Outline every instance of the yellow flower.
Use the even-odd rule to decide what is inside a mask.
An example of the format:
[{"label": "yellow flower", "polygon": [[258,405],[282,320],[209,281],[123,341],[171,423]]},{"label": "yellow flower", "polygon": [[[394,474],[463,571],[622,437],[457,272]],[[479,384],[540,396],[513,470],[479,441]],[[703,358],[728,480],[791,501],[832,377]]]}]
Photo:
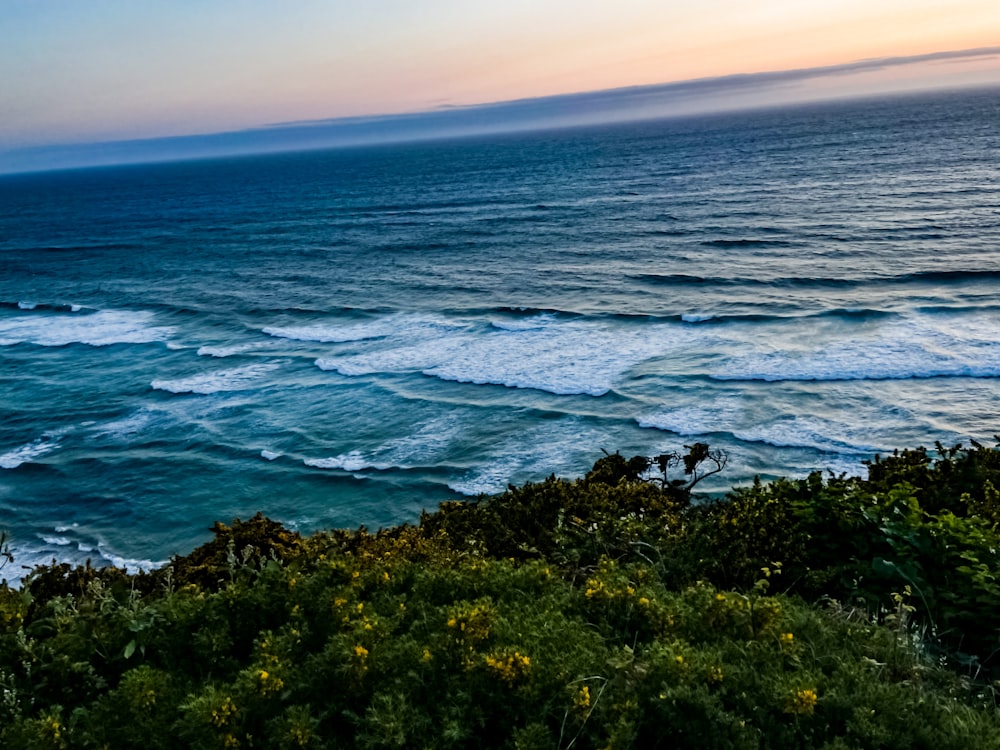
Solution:
[{"label": "yellow flower", "polygon": [[646,597],[640,597],[638,600],[639,605],[644,607],[648,607],[650,604],[650,600]]},{"label": "yellow flower", "polygon": [[265,670],[260,670],[258,676],[260,683],[260,692],[264,695],[268,695],[279,692],[284,686],[284,682],[279,678],[270,674]]},{"label": "yellow flower", "polygon": [[212,721],[217,727],[221,727],[227,724],[232,716],[236,713],[236,707],[231,698],[227,696],[218,709],[212,711]]},{"label": "yellow flower", "polygon": [[792,643],[794,639],[794,636],[791,632],[781,634],[780,639],[783,644],[788,644]]},{"label": "yellow flower", "polygon": [[360,659],[364,659],[368,656],[369,652],[366,648],[361,645],[356,645],[354,648],[354,655]]},{"label": "yellow flower", "polygon": [[579,689],[574,697],[574,708],[578,711],[582,713],[586,712],[591,707],[591,700],[589,687],[585,685]]},{"label": "yellow flower", "polygon": [[791,698],[786,702],[785,713],[802,714],[812,714],[819,697],[814,689],[803,689],[795,692]]},{"label": "yellow flower", "polygon": [[520,677],[529,671],[531,658],[516,651],[511,655],[488,655],[485,660],[488,667],[495,672],[505,682],[509,685],[513,685]]},{"label": "yellow flower", "polygon": [[421,661],[425,663],[429,663],[433,658],[431,652],[429,648],[425,647],[423,651],[423,655],[422,656]]}]

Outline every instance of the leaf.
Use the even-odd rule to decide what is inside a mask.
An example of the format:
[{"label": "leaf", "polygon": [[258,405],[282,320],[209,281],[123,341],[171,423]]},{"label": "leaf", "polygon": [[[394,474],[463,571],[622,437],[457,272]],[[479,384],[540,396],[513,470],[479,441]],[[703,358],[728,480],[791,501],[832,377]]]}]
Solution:
[{"label": "leaf", "polygon": [[126,660],[131,658],[136,648],[137,644],[135,639],[132,639],[126,646],[124,650],[124,657]]}]

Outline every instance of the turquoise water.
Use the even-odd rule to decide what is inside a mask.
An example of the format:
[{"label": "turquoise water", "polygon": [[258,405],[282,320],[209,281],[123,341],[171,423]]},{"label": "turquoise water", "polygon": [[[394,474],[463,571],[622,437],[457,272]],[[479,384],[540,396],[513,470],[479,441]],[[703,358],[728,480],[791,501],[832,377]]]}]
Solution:
[{"label": "turquoise water", "polygon": [[299,529],[408,522],[438,503],[556,474],[579,476],[606,450],[651,454],[700,440],[728,450],[730,463],[711,490],[765,476],[800,475],[816,468],[859,473],[874,452],[973,438],[989,442],[1000,429],[1000,91],[982,90],[516,136],[0,178],[0,524],[11,533],[18,566],[50,559],[151,566],[206,540],[211,522],[262,511]]}]

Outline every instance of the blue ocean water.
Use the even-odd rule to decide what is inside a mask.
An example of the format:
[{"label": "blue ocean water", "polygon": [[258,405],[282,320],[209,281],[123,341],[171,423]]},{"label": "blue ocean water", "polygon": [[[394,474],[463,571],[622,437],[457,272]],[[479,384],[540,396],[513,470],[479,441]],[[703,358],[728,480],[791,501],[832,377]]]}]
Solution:
[{"label": "blue ocean water", "polygon": [[55,559],[151,566],[206,540],[211,522],[262,511],[299,529],[408,522],[443,500],[503,490],[508,483],[582,474],[604,450],[651,454],[700,440],[729,451],[730,465],[709,489],[721,490],[756,476],[801,475],[815,469],[860,473],[874,452],[976,438],[990,443],[1000,417],[1000,89],[894,98],[500,137],[0,178],[0,524],[12,537],[17,567]]}]

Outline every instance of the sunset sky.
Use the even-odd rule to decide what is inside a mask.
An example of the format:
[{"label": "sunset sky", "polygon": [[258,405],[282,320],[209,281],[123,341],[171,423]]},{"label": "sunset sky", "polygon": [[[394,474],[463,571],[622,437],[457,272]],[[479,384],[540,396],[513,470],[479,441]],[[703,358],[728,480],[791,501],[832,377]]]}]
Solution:
[{"label": "sunset sky", "polygon": [[3,0],[0,27],[0,151],[64,144],[202,134],[309,120],[411,112],[586,91],[727,76],[836,66],[863,60],[981,49],[990,54],[947,57],[853,73],[849,71],[798,83],[784,98],[798,100],[902,89],[1000,83],[1000,2],[989,0],[706,0],[694,4],[656,0],[506,0],[500,4],[465,0],[371,0],[367,2],[304,0],[141,0]]}]

